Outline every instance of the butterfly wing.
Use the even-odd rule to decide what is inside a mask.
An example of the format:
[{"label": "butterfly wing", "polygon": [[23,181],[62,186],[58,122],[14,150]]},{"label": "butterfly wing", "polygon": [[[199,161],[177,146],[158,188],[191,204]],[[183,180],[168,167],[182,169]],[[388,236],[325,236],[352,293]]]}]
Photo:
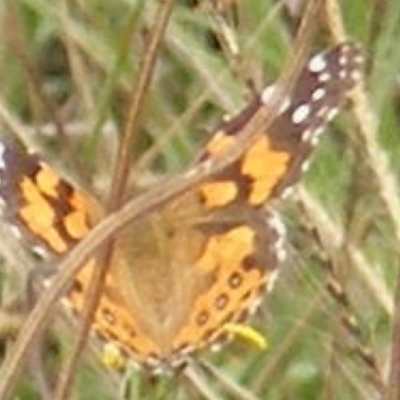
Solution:
[{"label": "butterfly wing", "polygon": [[[345,42],[311,58],[301,71],[291,91],[283,102],[283,108],[269,127],[258,135],[254,143],[239,160],[214,177],[214,181],[204,186],[203,195],[206,206],[223,206],[221,193],[225,192],[225,205],[232,202],[249,204],[256,207],[274,198],[284,196],[299,179],[307,164],[310,155],[326,125],[334,117],[346,98],[347,94],[360,79],[363,65],[363,57],[358,46],[349,42]],[[219,132],[208,144],[200,159],[203,160],[216,154],[237,140],[244,125],[248,123],[261,108],[266,107],[271,96],[278,88],[270,85],[257,97],[236,117],[222,126]],[[226,193],[233,193],[230,199]]]},{"label": "butterfly wing", "polygon": [[[278,260],[283,258],[282,240],[284,232],[283,226],[276,217],[268,213],[262,206],[273,198],[283,196],[288,189],[298,181],[314,146],[325,125],[334,117],[339,107],[343,104],[347,94],[360,79],[363,59],[357,46],[350,43],[343,43],[312,58],[302,70],[281,112],[268,128],[257,136],[254,143],[238,160],[195,189],[197,200],[203,208],[201,221],[196,225],[196,229],[206,232],[202,253],[195,263],[197,270],[212,271],[213,280],[208,289],[198,295],[192,305],[186,322],[173,340],[173,352],[189,352],[227,336],[226,323],[243,321],[244,317],[256,307],[265,288],[271,286]],[[241,129],[261,107],[265,107],[263,99],[271,89],[267,89],[235,118],[223,126],[206,147],[205,151],[199,159],[203,161],[224,151],[240,137]]]},{"label": "butterfly wing", "polygon": [[28,154],[25,148],[15,139],[3,133],[0,139],[0,196],[3,218],[9,223],[15,236],[29,241],[33,250],[43,257],[49,254],[62,255],[68,251],[88,233],[91,223],[88,210],[92,209],[93,202],[85,195],[63,180],[34,154]]}]

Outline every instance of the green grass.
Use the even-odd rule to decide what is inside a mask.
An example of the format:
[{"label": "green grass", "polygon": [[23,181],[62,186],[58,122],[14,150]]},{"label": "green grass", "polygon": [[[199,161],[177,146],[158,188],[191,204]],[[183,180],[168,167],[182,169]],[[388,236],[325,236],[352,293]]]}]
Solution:
[{"label": "green grass", "polygon": [[[386,2],[375,9],[367,1],[341,2],[347,35],[362,45],[368,61],[365,84],[371,115],[376,123],[376,141],[370,139],[350,108],[332,125],[318,147],[312,166],[302,182],[300,193],[279,205],[289,230],[288,261],[283,265],[275,290],[268,296],[253,324],[269,339],[268,351],[262,351],[235,341],[214,354],[206,352],[200,356],[217,369],[213,372],[196,367],[194,374],[201,382],[179,375],[152,380],[133,370],[129,378],[129,399],[208,399],[319,400],[355,400],[377,398],[377,381],[385,379],[384,371],[391,357],[392,301],[398,270],[398,250],[400,209],[396,207],[399,194],[388,177],[398,184],[400,147],[399,132],[400,2]],[[115,157],[116,145],[125,123],[130,93],[140,72],[140,60],[146,35],[153,25],[157,1],[124,1],[52,2],[40,0],[18,0],[3,5],[1,11],[0,75],[2,79],[0,102],[2,124],[35,145],[54,167],[61,169],[88,190],[103,198],[107,197]],[[294,23],[273,1],[243,0],[238,3],[239,25],[232,27],[242,55],[240,64],[223,53],[212,38],[213,19],[181,2],[176,6],[160,51],[151,85],[148,91],[132,164],[143,181],[154,174],[176,174],[185,170],[224,115],[238,112],[251,97],[251,91],[244,82],[250,77],[258,88],[277,77],[290,48]],[[79,399],[116,399],[121,384],[114,374],[101,372],[93,360],[77,371],[76,394]],[[21,400],[39,399],[35,381],[27,375],[17,390]],[[326,286],[332,272],[343,288],[348,303],[345,307],[327,291]],[[328,29],[322,19],[313,48],[327,45]],[[351,315],[355,316],[360,333],[354,334],[341,323]],[[359,356],[360,349],[370,352],[379,367],[375,370]],[[149,151],[155,154],[150,165],[141,158]],[[72,335],[64,333],[65,326],[59,335],[69,344]],[[382,155],[389,162],[382,174]],[[335,244],[335,234],[343,239]],[[203,388],[213,393],[201,394]]]}]

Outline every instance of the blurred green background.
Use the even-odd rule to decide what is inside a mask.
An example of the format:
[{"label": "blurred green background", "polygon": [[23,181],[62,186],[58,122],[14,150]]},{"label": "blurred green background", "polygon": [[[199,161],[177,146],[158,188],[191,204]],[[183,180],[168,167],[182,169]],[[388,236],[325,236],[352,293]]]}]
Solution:
[{"label": "blurred green background", "polygon": [[[400,2],[339,2],[347,36],[361,44],[367,59],[364,93],[371,109],[364,117],[375,136],[372,140],[359,124],[350,106],[330,126],[319,145],[312,164],[295,196],[278,206],[288,227],[288,261],[284,264],[273,292],[267,296],[253,324],[268,340],[268,349],[263,352],[236,339],[217,353],[204,352],[200,356],[217,369],[196,372],[199,382],[179,375],[152,380],[133,370],[128,378],[126,397],[130,399],[183,399],[352,400],[377,398],[391,355],[392,299],[397,275],[399,254],[395,220],[398,178],[400,163],[399,127],[400,93]],[[78,1],[13,0],[0,4],[0,115],[3,127],[13,131],[38,149],[50,163],[100,198],[107,196],[117,144],[127,114],[128,100],[138,74],[146,36],[153,27],[158,2],[148,0]],[[289,9],[297,2],[242,0],[227,5],[221,13],[239,49],[239,58],[231,58],[218,41],[218,20],[212,7],[208,11],[191,1],[177,1],[160,51],[141,120],[141,128],[133,154],[134,184],[148,185],[161,174],[173,174],[184,170],[224,117],[239,111],[252,96],[252,91],[277,78],[291,47],[299,18]],[[76,399],[116,399],[121,385],[113,373],[101,372],[94,357],[85,357],[84,365],[77,372]],[[330,43],[328,22],[321,17],[311,48],[316,51]],[[24,400],[39,399],[35,381],[28,375],[18,390],[18,398]],[[73,333],[57,329],[57,358],[68,352]],[[339,299],[331,294],[326,285],[338,280],[343,291]],[[348,319],[357,323],[356,332],[348,327]]]}]

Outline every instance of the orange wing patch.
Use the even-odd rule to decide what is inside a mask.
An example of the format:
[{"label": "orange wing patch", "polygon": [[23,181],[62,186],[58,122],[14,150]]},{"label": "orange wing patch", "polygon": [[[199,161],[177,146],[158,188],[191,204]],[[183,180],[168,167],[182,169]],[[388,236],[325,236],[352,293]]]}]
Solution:
[{"label": "orange wing patch", "polygon": [[[216,208],[228,205],[238,200],[244,202],[252,206],[258,206],[265,203],[271,196],[274,188],[279,181],[289,168],[291,157],[290,153],[274,149],[268,136],[263,135],[256,139],[255,143],[244,153],[243,158],[239,160],[213,181],[202,184],[199,190],[206,207],[211,208]],[[207,155],[213,157],[229,150],[229,148],[237,143],[236,137],[220,133],[211,142],[207,147]],[[240,192],[242,192],[242,196],[238,197]]]},{"label": "orange wing patch", "polygon": [[89,230],[88,212],[89,206],[87,199],[69,185],[63,181],[45,164],[41,163],[40,168],[34,176],[24,176],[19,184],[19,188],[22,198],[21,205],[18,213],[20,218],[25,226],[45,242],[47,246],[57,253],[61,254],[67,251],[78,240],[83,238]]},{"label": "orange wing patch", "polygon": [[58,253],[62,253],[66,251],[69,246],[56,229],[53,223],[55,219],[56,212],[44,197],[40,190],[30,178],[24,177],[20,185],[20,190],[24,197],[24,206],[22,206],[18,212],[20,218],[23,224],[32,232],[39,237],[53,250]]}]

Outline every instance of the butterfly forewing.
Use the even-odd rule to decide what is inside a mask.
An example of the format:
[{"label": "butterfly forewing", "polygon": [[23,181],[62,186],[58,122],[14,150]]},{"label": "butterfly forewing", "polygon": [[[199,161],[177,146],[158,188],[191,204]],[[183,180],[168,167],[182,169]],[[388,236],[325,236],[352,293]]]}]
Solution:
[{"label": "butterfly forewing", "polygon": [[[269,127],[258,135],[253,145],[244,153],[242,158],[221,173],[215,175],[215,182],[208,184],[207,189],[203,194],[205,203],[213,206],[217,202],[221,203],[221,195],[214,201],[212,186],[215,192],[232,191],[233,195],[227,199],[226,204],[234,202],[247,203],[256,206],[263,204],[272,198],[281,196],[294,184],[298,181],[304,168],[304,163],[308,158],[326,124],[334,117],[346,98],[347,94],[360,79],[363,65],[363,58],[358,46],[349,42],[345,42],[311,58],[301,71],[290,93],[286,95],[281,111]],[[267,105],[271,96],[278,88],[270,85],[237,116],[222,126],[218,133],[207,145],[200,159],[205,159],[226,148],[222,143],[232,143],[240,134],[243,127],[259,110]],[[237,178],[235,190],[231,189],[232,176]]]},{"label": "butterfly forewing", "polygon": [[68,251],[80,240],[86,235],[91,224],[88,211],[96,208],[89,197],[80,192],[39,159],[36,154],[28,153],[24,147],[15,139],[3,133],[0,138],[0,153],[1,157],[0,172],[0,196],[3,218],[10,224],[13,234],[31,244],[31,249],[39,255],[45,257],[49,254],[61,255]]}]

